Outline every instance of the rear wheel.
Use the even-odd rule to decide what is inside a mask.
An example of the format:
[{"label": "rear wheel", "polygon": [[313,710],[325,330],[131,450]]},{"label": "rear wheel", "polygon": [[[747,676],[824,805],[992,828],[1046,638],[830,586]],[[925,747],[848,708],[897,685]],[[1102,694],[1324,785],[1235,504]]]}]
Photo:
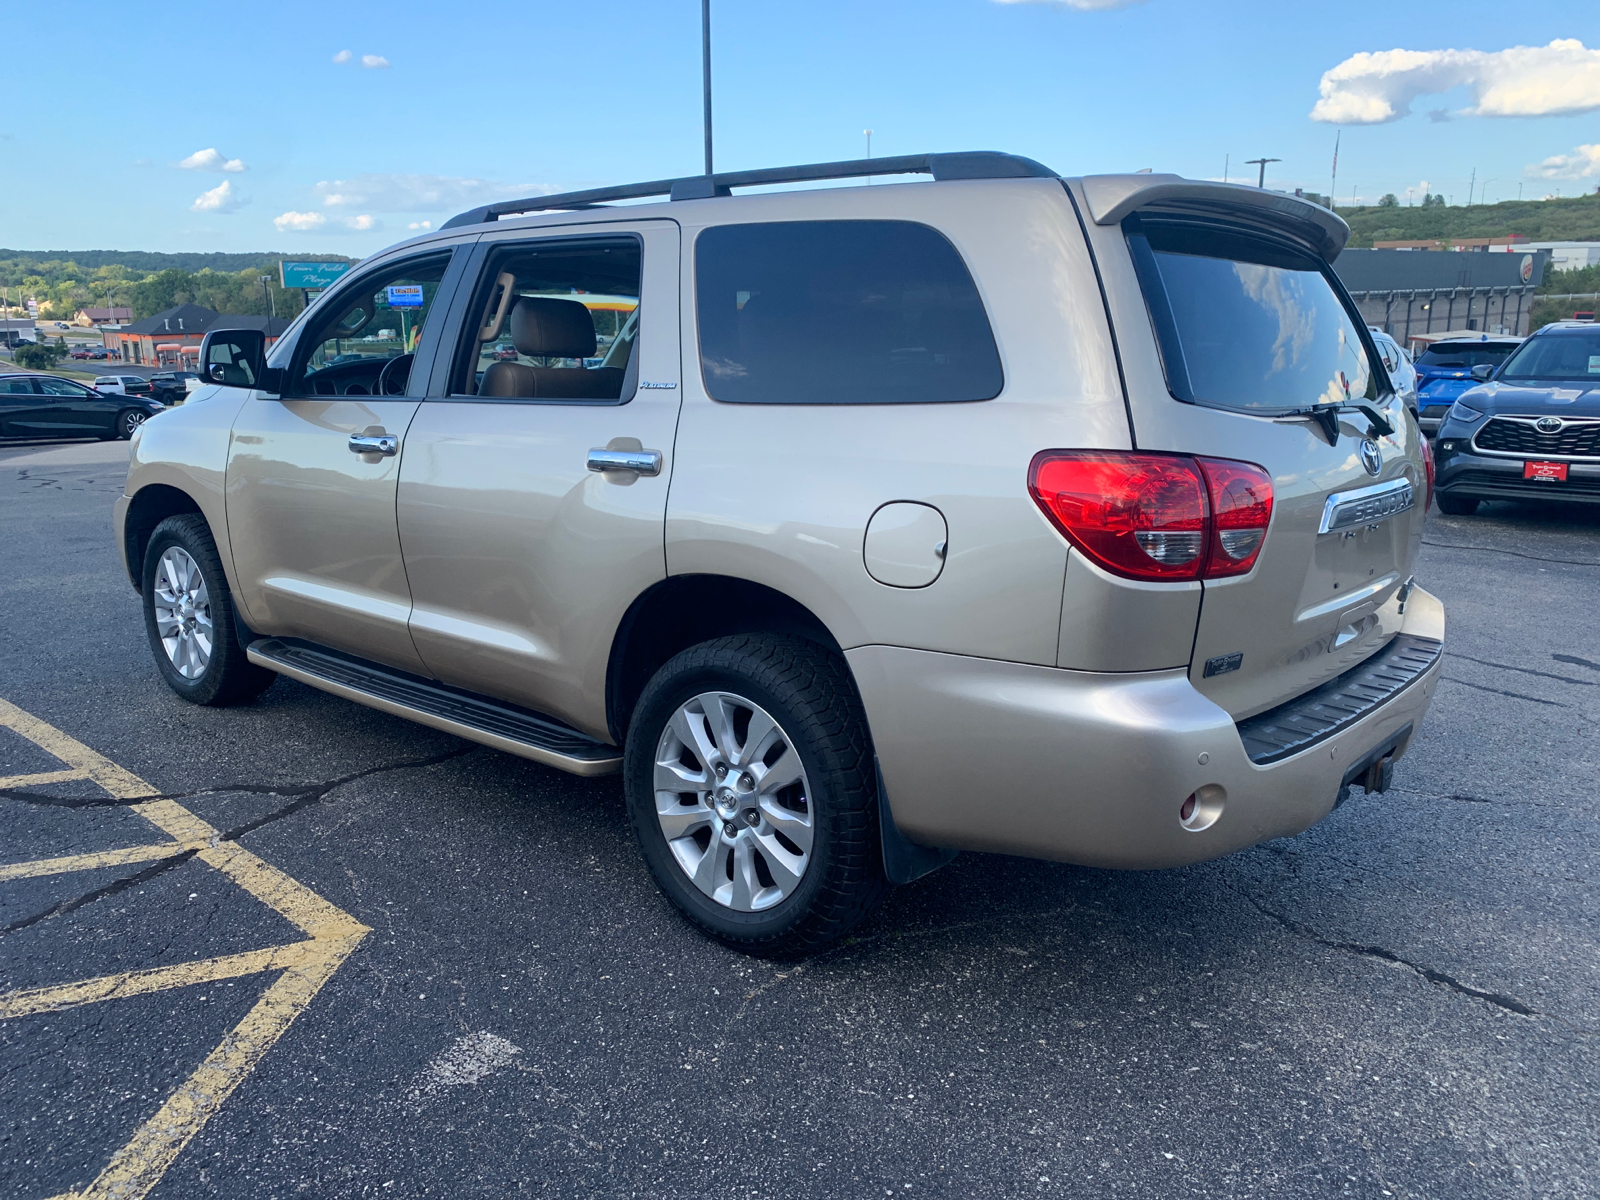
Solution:
[{"label": "rear wheel", "polygon": [[647,685],[631,722],[625,760],[625,786],[631,824],[656,883],[692,922],[726,944],[751,953],[787,957],[818,950],[865,918],[886,892],[878,834],[875,771],[861,706],[847,668],[837,655],[799,639],[746,635],[702,643],[672,658]]},{"label": "rear wheel", "polygon": [[274,681],[276,674],[249,662],[238,635],[232,600],[213,539],[203,516],[191,513],[166,518],[155,528],[145,553],[142,578],[143,606],[148,637],[159,670],[172,691],[194,704],[223,706],[250,701]]},{"label": "rear wheel", "polygon": [[1441,494],[1436,495],[1436,504],[1442,513],[1453,516],[1469,516],[1474,514],[1481,502],[1476,498]]}]

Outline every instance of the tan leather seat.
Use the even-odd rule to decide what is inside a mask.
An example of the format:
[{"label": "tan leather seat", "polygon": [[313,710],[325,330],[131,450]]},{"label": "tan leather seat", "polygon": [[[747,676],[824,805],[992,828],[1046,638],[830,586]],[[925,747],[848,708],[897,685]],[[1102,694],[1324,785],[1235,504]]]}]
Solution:
[{"label": "tan leather seat", "polygon": [[[593,319],[587,307],[576,301],[550,297],[520,297],[509,316],[510,337],[519,355],[531,358],[557,358],[582,359],[595,355],[597,345]],[[625,373],[621,368],[564,368],[536,367],[523,363],[501,361],[492,364],[485,370],[478,394],[488,397],[569,399],[620,399]]]}]

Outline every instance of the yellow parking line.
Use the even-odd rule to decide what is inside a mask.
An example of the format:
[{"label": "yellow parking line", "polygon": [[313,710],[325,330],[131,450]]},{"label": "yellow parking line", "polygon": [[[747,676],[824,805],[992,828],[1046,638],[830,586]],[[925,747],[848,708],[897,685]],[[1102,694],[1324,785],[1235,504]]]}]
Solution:
[{"label": "yellow parking line", "polygon": [[161,968],[120,974],[0,995],[0,1018],[14,1017],[269,971],[282,972],[240,1022],[87,1187],[51,1200],[138,1200],[148,1194],[184,1147],[227,1099],[370,930],[308,888],[234,842],[224,842],[219,831],[175,801],[155,798],[160,794],[141,779],[62,732],[0,698],[0,723],[67,764],[70,770],[47,775],[91,780],[113,797],[139,801],[126,807],[172,837],[172,842],[0,867],[0,881],[157,859],[186,850],[308,934],[307,941]]},{"label": "yellow parking line", "polygon": [[88,778],[87,773],[76,768],[57,771],[0,777],[0,788],[10,789],[83,779]]},{"label": "yellow parking line", "polygon": [[308,962],[321,962],[328,947],[314,940],[158,968],[117,974],[65,984],[0,993],[0,1019],[64,1009],[106,1000],[123,998],[280,969],[302,969]]},{"label": "yellow parking line", "polygon": [[188,849],[203,848],[175,842],[129,847],[114,850],[18,863],[0,865],[0,882],[25,878],[32,878],[163,859]]}]

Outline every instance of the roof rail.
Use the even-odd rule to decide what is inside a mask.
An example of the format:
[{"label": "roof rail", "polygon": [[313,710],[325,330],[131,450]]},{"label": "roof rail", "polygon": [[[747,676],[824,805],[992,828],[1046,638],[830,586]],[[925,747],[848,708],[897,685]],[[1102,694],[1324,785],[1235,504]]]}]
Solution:
[{"label": "roof rail", "polygon": [[1056,173],[1033,159],[997,152],[985,151],[866,159],[701,175],[614,186],[496,203],[460,213],[443,224],[441,229],[491,222],[505,216],[557,209],[581,209],[595,207],[613,201],[665,195],[675,201],[731,195],[731,188],[903,174],[931,174],[936,181],[962,179],[1033,178],[1057,178]]}]

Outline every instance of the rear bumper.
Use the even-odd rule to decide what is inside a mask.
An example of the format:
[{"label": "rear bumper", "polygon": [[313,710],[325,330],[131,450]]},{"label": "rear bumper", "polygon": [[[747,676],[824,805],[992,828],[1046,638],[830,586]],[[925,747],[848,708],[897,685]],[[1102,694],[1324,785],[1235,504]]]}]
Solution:
[{"label": "rear bumper", "polygon": [[[895,822],[909,838],[927,845],[1006,853],[1105,867],[1154,869],[1213,859],[1271,838],[1298,834],[1334,808],[1347,773],[1391,742],[1398,757],[1421,724],[1439,674],[1441,658],[1388,700],[1306,748],[1265,766],[1252,761],[1234,719],[1193,688],[1184,670],[1121,674],[1073,671],[885,646],[868,646],[846,652],[863,697]],[[1438,599],[1418,589],[1408,599],[1402,633],[1442,642],[1445,616]],[[1184,799],[1197,793],[1221,812],[1207,828],[1192,831],[1179,820]]]}]

